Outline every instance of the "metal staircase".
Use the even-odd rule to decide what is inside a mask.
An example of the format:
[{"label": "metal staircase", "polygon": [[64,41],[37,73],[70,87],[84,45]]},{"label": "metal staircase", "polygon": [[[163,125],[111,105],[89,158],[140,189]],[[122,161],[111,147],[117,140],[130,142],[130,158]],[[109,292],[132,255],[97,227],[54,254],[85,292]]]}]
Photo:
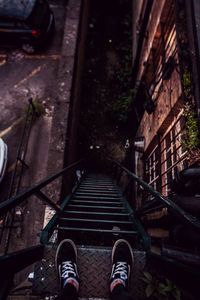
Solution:
[{"label": "metal staircase", "polygon": [[[200,229],[200,221],[184,210],[171,200],[161,195],[141,179],[115,161],[107,160],[103,161],[104,171],[85,170],[89,163],[80,160],[34,186],[21,194],[7,200],[0,205],[0,218],[15,207],[20,205],[30,197],[34,195],[54,209],[55,213],[41,233],[40,245],[4,255],[0,257],[0,300],[6,299],[15,273],[36,262],[33,289],[34,295],[50,296],[58,294],[58,281],[54,263],[55,251],[58,243],[65,238],[72,238],[78,246],[78,252],[80,269],[81,287],[80,296],[86,298],[97,297],[108,298],[108,281],[110,269],[110,258],[111,248],[115,240],[122,238],[129,240],[133,248],[135,259],[134,274],[131,285],[131,292],[138,299],[144,299],[144,284],[142,280],[142,274],[146,261],[152,260],[154,265],[159,265],[158,272],[165,273],[182,287],[186,287],[194,294],[199,290],[200,274],[197,268],[181,257],[170,257],[162,252],[156,254],[151,252],[151,240],[143,225],[143,218],[148,211],[158,205],[167,208],[179,222],[199,233]],[[54,182],[61,177],[65,191],[68,182],[68,192],[63,195],[62,200],[59,206],[51,199],[44,192],[43,188]],[[133,181],[146,192],[150,194],[154,199],[138,209],[135,208],[132,199],[132,187]],[[80,178],[76,176],[77,169],[85,174]],[[4,269],[8,271],[6,275]]]},{"label": "metal staircase", "polygon": [[133,245],[138,236],[137,230],[132,213],[127,201],[123,197],[121,192],[111,177],[103,174],[96,174],[89,174],[84,178],[67,204],[59,218],[58,227],[58,232],[59,240],[61,240],[67,236],[76,241],[76,243],[86,245],[106,245],[111,246],[114,240],[120,237],[123,237],[129,240]]}]

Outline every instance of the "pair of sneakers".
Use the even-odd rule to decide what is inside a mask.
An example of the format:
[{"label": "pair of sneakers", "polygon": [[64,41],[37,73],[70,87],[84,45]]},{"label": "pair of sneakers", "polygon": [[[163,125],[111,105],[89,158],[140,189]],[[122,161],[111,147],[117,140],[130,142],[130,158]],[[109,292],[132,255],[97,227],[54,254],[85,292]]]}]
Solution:
[{"label": "pair of sneakers", "polygon": [[[64,239],[59,245],[56,252],[56,257],[55,259],[56,263],[56,267],[59,275],[61,290],[65,288],[67,284],[73,285],[78,293],[79,289],[79,283],[80,283],[78,274],[77,265],[77,250],[75,245],[73,241],[69,239]],[[133,253],[130,245],[127,241],[123,239],[118,239],[115,243],[112,250],[112,267],[110,279],[110,292],[112,292],[115,287],[120,284],[127,288],[129,282],[131,269],[133,264]]]}]

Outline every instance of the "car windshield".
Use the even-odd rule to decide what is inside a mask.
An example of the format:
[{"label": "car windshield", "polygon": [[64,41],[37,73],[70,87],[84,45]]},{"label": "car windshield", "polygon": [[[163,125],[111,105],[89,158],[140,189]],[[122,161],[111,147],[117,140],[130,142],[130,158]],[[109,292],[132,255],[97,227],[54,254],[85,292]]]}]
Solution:
[{"label": "car windshield", "polygon": [[25,19],[30,15],[35,4],[36,0],[20,0],[22,1],[16,0],[0,0],[0,16],[3,17],[12,17],[21,19]]},{"label": "car windshield", "polygon": [[48,5],[46,1],[40,0],[38,2],[37,0],[33,10],[31,14],[28,18],[27,21],[31,26],[40,27],[43,22],[44,18],[44,16],[46,16],[48,9]]}]

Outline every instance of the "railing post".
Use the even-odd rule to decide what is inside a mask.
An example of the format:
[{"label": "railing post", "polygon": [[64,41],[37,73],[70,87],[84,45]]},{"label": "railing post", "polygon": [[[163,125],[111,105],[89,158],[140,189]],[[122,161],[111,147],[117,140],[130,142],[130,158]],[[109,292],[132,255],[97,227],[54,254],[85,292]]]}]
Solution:
[{"label": "railing post", "polygon": [[37,261],[42,259],[44,254],[44,246],[43,245],[39,245],[26,249],[25,249],[9,254],[0,257],[0,283],[1,281],[0,288],[0,300],[6,300],[11,286],[14,275],[14,274],[18,272]]},{"label": "railing post", "polygon": [[60,212],[61,211],[59,207],[51,200],[43,193],[39,190],[40,191],[35,192],[35,196],[42,200],[43,201],[44,201],[52,207],[56,212]]}]

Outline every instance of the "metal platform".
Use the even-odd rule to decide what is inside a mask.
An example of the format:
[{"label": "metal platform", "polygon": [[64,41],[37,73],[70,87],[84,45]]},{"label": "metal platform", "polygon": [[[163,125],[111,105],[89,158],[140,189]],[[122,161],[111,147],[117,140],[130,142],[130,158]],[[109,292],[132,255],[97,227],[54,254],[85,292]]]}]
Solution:
[{"label": "metal platform", "polygon": [[[78,268],[80,279],[80,291],[79,296],[82,298],[109,298],[109,280],[111,268],[111,248],[95,247],[84,247],[78,246]],[[40,262],[35,265],[35,277],[33,285],[33,294],[44,296],[57,295],[59,290],[59,284],[55,267],[55,257],[56,245],[52,246],[48,245],[45,250],[45,258]],[[135,260],[130,285],[130,292],[137,300],[144,299],[144,284],[142,280],[142,274],[145,263],[145,252],[141,251],[133,250]]]}]

